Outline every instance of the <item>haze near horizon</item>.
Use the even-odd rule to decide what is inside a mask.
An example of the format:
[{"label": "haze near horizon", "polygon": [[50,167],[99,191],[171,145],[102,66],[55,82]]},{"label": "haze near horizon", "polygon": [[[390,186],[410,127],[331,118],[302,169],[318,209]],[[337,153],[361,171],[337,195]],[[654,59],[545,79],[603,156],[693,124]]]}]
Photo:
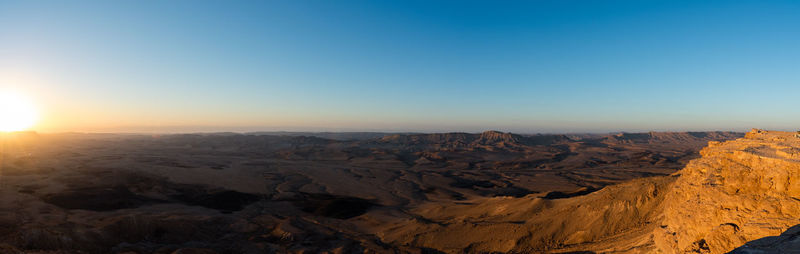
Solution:
[{"label": "haze near horizon", "polygon": [[[29,129],[45,132],[186,132],[209,131],[410,131],[425,132],[502,130],[523,133],[639,131],[728,130],[742,131],[753,127],[791,131],[800,126],[799,78],[800,38],[795,25],[800,23],[800,3],[793,1],[519,1],[496,3],[473,1],[266,1],[262,2],[164,1],[110,2],[92,1],[0,1],[0,90],[24,94],[35,106],[38,121]],[[19,129],[17,122],[8,124],[8,130]]]}]

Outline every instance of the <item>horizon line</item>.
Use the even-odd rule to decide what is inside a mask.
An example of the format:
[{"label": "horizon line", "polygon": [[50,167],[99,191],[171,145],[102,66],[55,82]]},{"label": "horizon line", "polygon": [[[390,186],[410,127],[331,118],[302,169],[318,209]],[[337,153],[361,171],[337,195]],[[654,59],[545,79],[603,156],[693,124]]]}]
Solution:
[{"label": "horizon line", "polygon": [[399,131],[387,130],[363,130],[365,131],[355,130],[351,131],[319,130],[312,131],[296,130],[268,130],[246,131],[228,131],[224,130],[216,131],[45,131],[29,130],[2,133],[4,134],[22,133],[51,134],[101,134],[124,135],[170,135],[193,134],[235,134],[246,135],[259,134],[263,133],[268,135],[273,133],[278,134],[284,133],[287,134],[301,134],[305,133],[314,134],[320,134],[327,133],[334,134],[338,133],[347,134],[361,133],[384,134],[442,134],[455,133],[478,134],[494,131],[498,132],[525,135],[556,135],[591,134],[617,134],[628,133],[632,134],[641,133],[690,133],[721,132],[744,133],[754,129],[758,129],[772,131],[792,131],[790,130],[762,129],[761,128],[751,128],[748,130],[723,130],[719,129],[691,130],[652,130],[630,131],[618,130],[620,131],[576,132],[528,132],[506,131],[492,129],[488,129],[481,131]]}]

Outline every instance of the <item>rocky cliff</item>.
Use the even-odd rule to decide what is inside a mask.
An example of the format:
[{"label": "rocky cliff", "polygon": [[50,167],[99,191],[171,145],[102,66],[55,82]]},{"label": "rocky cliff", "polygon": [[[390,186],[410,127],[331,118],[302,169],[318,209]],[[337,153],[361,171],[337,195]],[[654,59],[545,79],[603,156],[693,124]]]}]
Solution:
[{"label": "rocky cliff", "polygon": [[701,151],[702,158],[691,161],[686,168],[678,172],[679,176],[665,197],[663,220],[654,234],[655,243],[658,249],[666,253],[698,252],[703,253],[725,253],[754,239],[779,235],[789,228],[800,223],[800,165],[800,140],[795,133],[754,130],[741,139],[722,143],[712,142]]}]

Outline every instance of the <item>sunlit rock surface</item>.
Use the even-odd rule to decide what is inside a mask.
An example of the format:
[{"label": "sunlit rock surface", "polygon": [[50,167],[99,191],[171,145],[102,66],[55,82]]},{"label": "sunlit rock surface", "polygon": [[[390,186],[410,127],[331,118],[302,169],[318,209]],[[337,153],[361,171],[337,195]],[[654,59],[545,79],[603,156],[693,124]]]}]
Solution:
[{"label": "sunlit rock surface", "polygon": [[796,133],[753,130],[744,138],[723,143],[713,142],[701,151],[702,158],[691,161],[679,174],[678,179],[666,195],[664,217],[654,236],[658,249],[667,253],[681,253],[687,251],[705,253],[725,253],[754,239],[779,235],[791,227],[800,223],[800,163],[800,140]]}]

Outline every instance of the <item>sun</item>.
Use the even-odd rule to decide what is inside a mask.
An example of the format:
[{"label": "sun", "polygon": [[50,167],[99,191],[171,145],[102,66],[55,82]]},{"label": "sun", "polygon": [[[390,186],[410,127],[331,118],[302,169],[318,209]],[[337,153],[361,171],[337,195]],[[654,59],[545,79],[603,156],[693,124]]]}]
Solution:
[{"label": "sun", "polygon": [[0,132],[10,132],[27,130],[33,126],[37,119],[37,112],[31,100],[21,94],[4,91],[0,91]]}]

